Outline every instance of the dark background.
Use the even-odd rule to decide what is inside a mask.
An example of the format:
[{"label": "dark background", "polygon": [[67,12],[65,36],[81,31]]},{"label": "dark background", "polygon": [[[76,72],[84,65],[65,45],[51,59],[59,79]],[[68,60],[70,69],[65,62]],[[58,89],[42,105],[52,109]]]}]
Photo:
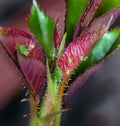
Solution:
[{"label": "dark background", "polygon": [[[105,62],[101,69],[92,76],[81,90],[79,95],[74,101],[70,108],[72,109],[68,113],[64,115],[63,120],[62,126],[120,126],[120,70],[120,52],[119,50]],[[23,85],[24,81],[16,67],[6,54],[1,48],[0,53],[0,126],[28,126],[28,118],[22,118],[23,115],[29,113],[29,103],[20,103],[20,100],[26,97],[25,94],[26,92],[22,85]],[[0,26],[5,26],[16,27],[28,31],[25,18],[29,11],[32,2],[29,0],[0,0]],[[42,8],[50,15],[55,19],[59,13],[60,19],[59,25],[63,33],[64,21],[64,12],[65,10],[64,5],[64,0],[59,1],[53,0],[42,0],[38,2]]]}]

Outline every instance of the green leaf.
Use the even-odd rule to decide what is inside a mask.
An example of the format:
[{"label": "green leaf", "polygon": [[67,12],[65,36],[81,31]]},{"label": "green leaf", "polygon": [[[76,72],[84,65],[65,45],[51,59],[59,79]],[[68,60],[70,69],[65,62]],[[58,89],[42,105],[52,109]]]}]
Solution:
[{"label": "green leaf", "polygon": [[89,53],[83,60],[82,62],[75,71],[75,73],[72,77],[72,80],[77,76],[85,71],[86,69],[102,60],[104,58],[117,48],[117,47],[120,43],[120,41],[118,41],[118,39],[120,40],[120,27],[119,29],[115,29],[111,31],[106,32],[100,40],[95,44],[93,48]]},{"label": "green leaf", "polygon": [[103,1],[96,16],[97,16],[97,17],[102,15],[108,11],[119,6],[120,6],[120,0],[113,0],[115,1],[111,0],[103,0]]},{"label": "green leaf", "polygon": [[66,16],[66,24],[65,28],[66,26],[67,38],[67,43],[71,42],[72,40],[74,29],[76,24],[78,20],[81,16],[86,6],[89,1],[90,0],[66,0],[67,6],[66,10],[67,8]]},{"label": "green leaf", "polygon": [[40,44],[43,49],[43,50],[48,58],[51,59],[53,58],[54,47],[53,44],[53,36],[55,24],[53,20],[44,14],[39,7],[36,1],[34,0],[33,0],[33,4],[29,18],[29,20],[28,24],[31,30],[34,34],[35,36],[38,40]]}]

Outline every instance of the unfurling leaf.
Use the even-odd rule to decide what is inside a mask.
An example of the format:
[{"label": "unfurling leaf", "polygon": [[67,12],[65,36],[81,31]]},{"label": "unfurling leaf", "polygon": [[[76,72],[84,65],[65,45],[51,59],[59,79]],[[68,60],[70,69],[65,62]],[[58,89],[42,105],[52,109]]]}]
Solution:
[{"label": "unfurling leaf", "polygon": [[39,42],[42,48],[46,55],[49,59],[53,59],[54,55],[54,48],[53,37],[55,24],[53,20],[44,14],[39,7],[36,1],[34,0],[33,0],[33,4],[29,18],[29,20],[28,24],[31,30],[32,31]]},{"label": "unfurling leaf", "polygon": [[60,58],[59,63],[59,67],[61,68],[63,76],[68,77],[72,74],[72,73],[78,66],[86,56],[89,52],[93,46],[103,35],[110,27],[114,22],[117,17],[115,16],[118,14],[115,14],[120,12],[120,8],[117,8],[107,13],[103,16],[99,17],[98,19],[94,20],[88,28],[84,30],[83,31],[79,37],[77,38],[71,43],[69,45],[66,49],[62,56]]},{"label": "unfurling leaf", "polygon": [[83,13],[81,17],[80,18],[80,19],[77,24],[74,31],[74,35],[73,38],[77,37],[82,31],[84,29],[89,26],[90,22],[92,21],[94,17],[97,12],[98,9],[100,5],[103,0],[90,0],[90,1]]}]

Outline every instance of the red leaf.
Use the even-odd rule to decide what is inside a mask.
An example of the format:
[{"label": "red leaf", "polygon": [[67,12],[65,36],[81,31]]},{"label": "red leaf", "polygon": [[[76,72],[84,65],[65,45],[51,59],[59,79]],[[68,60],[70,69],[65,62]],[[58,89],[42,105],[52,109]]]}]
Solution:
[{"label": "red leaf", "polygon": [[0,27],[0,39],[2,42],[4,46],[8,52],[13,58],[16,62],[17,58],[16,60],[16,48],[18,44],[22,44],[26,47],[29,52],[29,56],[28,57],[32,58],[36,58],[38,60],[43,61],[43,54],[41,49],[39,45],[32,36],[24,31],[16,29],[6,28],[4,28]]},{"label": "red leaf", "polygon": [[70,83],[70,85],[68,89],[65,93],[69,95],[65,95],[63,99],[63,107],[68,107],[79,93],[81,88],[84,86],[89,77],[93,74],[98,70],[99,70],[99,69],[103,64],[105,60],[106,60],[111,56],[119,49],[120,49],[119,45],[117,48],[116,46],[116,49],[112,51],[108,56],[107,54],[107,58],[106,56],[103,60],[87,69],[84,73],[80,74],[75,80],[74,82]]},{"label": "red leaf", "polygon": [[[2,43],[8,52],[13,58],[15,61],[15,62],[19,63],[19,65],[21,69],[22,73],[27,81],[30,88],[33,92],[35,94],[39,94],[41,89],[45,83],[46,81],[46,70],[45,65],[41,62],[43,62],[43,54],[41,49],[38,43],[34,39],[32,36],[25,32],[17,29],[5,28],[0,28],[0,32],[1,34],[0,38],[2,42]],[[19,54],[17,56],[17,45],[20,45],[18,44],[23,44],[26,48],[28,50],[29,54],[27,57],[25,57]]]},{"label": "red leaf", "polygon": [[46,69],[44,64],[38,60],[34,58],[27,58],[19,54],[18,53],[18,58],[19,64],[23,73],[23,74],[25,77],[28,83],[34,94],[39,94],[41,89],[41,87],[42,89],[46,81]]},{"label": "red leaf", "polygon": [[63,76],[63,78],[67,78],[68,79],[69,77],[77,66],[78,66],[88,53],[96,42],[101,38],[103,34],[107,31],[114,22],[118,16],[120,12],[120,8],[115,8],[117,9],[112,10],[104,15],[104,16],[99,17],[98,19],[94,20],[90,26],[84,30],[83,31],[80,36],[71,42],[63,54],[60,58],[59,63],[59,67],[61,68]]}]

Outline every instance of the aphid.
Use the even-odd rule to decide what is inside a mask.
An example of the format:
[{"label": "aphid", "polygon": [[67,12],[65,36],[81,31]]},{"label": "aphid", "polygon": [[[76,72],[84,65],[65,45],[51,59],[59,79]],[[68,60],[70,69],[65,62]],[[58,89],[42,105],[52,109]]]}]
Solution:
[{"label": "aphid", "polygon": [[29,34],[28,33],[21,30],[9,28],[4,28],[0,27],[0,39],[4,46],[12,57],[14,57],[14,59],[16,59],[16,55],[17,45],[22,44],[24,45],[29,52],[29,56],[27,57],[31,57],[29,58],[33,57],[41,61],[43,61],[43,54],[41,48],[35,39]]}]

